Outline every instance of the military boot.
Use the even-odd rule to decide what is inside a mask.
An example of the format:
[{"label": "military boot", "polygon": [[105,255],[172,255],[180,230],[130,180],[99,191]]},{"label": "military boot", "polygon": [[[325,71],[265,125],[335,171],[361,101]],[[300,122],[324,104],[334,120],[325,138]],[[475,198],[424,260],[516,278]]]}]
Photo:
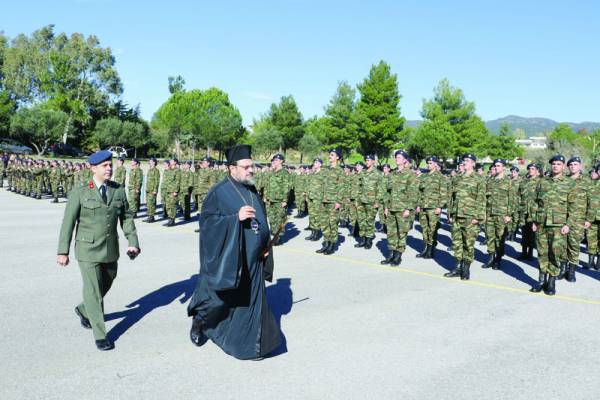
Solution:
[{"label": "military boot", "polygon": [[499,270],[501,269],[501,265],[503,253],[502,252],[498,252],[496,255],[496,258],[494,264],[492,265],[492,269],[495,270]]},{"label": "military boot", "polygon": [[461,272],[461,277],[460,275],[461,280],[469,280],[470,278],[470,263],[468,263],[465,261],[463,261],[463,264]]},{"label": "military boot", "polygon": [[170,227],[175,226],[175,221],[172,217],[166,224],[163,224],[163,226]]},{"label": "military boot", "polygon": [[148,217],[145,221],[145,222],[150,223],[156,222],[155,221],[155,220],[154,216],[148,216]]},{"label": "military boot", "polygon": [[58,199],[56,198],[55,198],[50,202],[53,203],[58,203]]},{"label": "military boot", "polygon": [[[307,240],[311,241],[313,238],[315,234],[315,230],[311,230],[311,232],[309,236],[305,237],[305,240]],[[308,228],[309,230],[311,229],[309,228]]]},{"label": "military boot", "polygon": [[316,249],[316,253],[324,253],[327,249],[329,245],[329,241],[325,240],[322,244],[322,248],[317,250]]},{"label": "military boot", "polygon": [[366,243],[367,238],[366,237],[362,238],[362,236],[358,242],[359,243],[354,244],[354,247],[357,248],[364,247]]},{"label": "military boot", "polygon": [[418,258],[428,258],[425,256],[427,256],[429,251],[430,245],[428,244],[426,244],[424,249],[418,254],[415,256]]},{"label": "military boot", "polygon": [[393,259],[394,255],[395,255],[395,251],[388,251],[388,257],[381,261],[380,262],[381,265],[385,265],[390,264]]},{"label": "military boot", "polygon": [[434,242],[434,244],[430,245],[429,252],[426,258],[429,259],[434,259],[435,248],[436,248],[437,243]]},{"label": "military boot", "polygon": [[369,237],[371,238],[366,238],[365,241],[364,248],[367,249],[371,249],[371,248],[373,244],[374,237]]},{"label": "military boot", "polygon": [[550,276],[549,275],[546,286],[544,289],[544,293],[551,296],[556,294],[555,285],[556,277]]},{"label": "military boot", "polygon": [[527,261],[528,260],[530,261],[534,259],[533,254],[533,252],[534,248],[532,247],[528,247],[527,257]]},{"label": "military boot", "polygon": [[600,271],[600,255],[598,254],[596,254],[595,257],[595,263],[593,268],[597,271]]},{"label": "military boot", "polygon": [[540,269],[539,274],[539,276],[537,284],[530,289],[529,291],[534,293],[538,293],[545,289],[546,282],[547,278],[547,274],[543,272]]},{"label": "military boot", "polygon": [[299,210],[297,210],[297,214],[293,217],[296,219],[302,218],[301,213],[301,211]]},{"label": "military boot", "polygon": [[576,275],[575,277],[576,271],[576,264],[570,263],[569,263],[567,268],[566,279],[569,282],[576,282]]},{"label": "military boot", "polygon": [[522,251],[520,255],[517,259],[521,261],[526,260],[527,260],[528,249],[529,248],[525,245],[522,246]]},{"label": "military boot", "polygon": [[460,277],[462,274],[462,270],[464,261],[460,260],[459,262],[457,259],[455,267],[450,271],[444,274],[445,277]]},{"label": "military boot", "polygon": [[314,239],[310,239],[313,241],[317,241],[321,239],[322,235],[322,231],[320,230],[315,230],[315,234],[313,238]]},{"label": "military boot", "polygon": [[566,261],[560,261],[559,266],[560,267],[559,274],[556,278],[556,280],[561,280],[565,277],[567,265]]},{"label": "military boot", "polygon": [[335,249],[335,243],[333,242],[329,242],[329,244],[327,248],[323,253],[325,255],[330,255],[334,253]]},{"label": "military boot", "polygon": [[390,263],[390,265],[394,266],[398,266],[401,264],[402,260],[402,254],[400,251],[396,251],[393,253],[395,253],[393,258]]},{"label": "military boot", "polygon": [[591,254],[588,254],[588,262],[581,268],[588,269],[593,269],[595,265],[595,255]]},{"label": "military boot", "polygon": [[485,265],[484,265],[481,267],[486,269],[489,268],[493,268],[496,262],[496,253],[492,252],[493,253],[489,253],[489,257],[488,260]]}]

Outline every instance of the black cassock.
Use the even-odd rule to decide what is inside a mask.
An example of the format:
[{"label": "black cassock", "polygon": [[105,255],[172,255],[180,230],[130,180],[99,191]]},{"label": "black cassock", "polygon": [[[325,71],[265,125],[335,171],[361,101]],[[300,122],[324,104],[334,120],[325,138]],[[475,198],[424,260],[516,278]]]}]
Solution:
[{"label": "black cassock", "polygon": [[[254,187],[241,184],[228,177],[213,187],[203,202],[200,218],[200,268],[199,279],[188,308],[188,315],[202,319],[204,334],[228,354],[239,359],[252,359],[264,356],[277,348],[281,340],[280,330],[267,304],[265,292],[265,279],[271,281],[273,269],[272,250],[266,259],[262,257],[270,238],[264,205],[257,194]],[[253,222],[249,219],[243,222],[239,222],[238,211],[243,205],[253,205],[257,212]]]}]

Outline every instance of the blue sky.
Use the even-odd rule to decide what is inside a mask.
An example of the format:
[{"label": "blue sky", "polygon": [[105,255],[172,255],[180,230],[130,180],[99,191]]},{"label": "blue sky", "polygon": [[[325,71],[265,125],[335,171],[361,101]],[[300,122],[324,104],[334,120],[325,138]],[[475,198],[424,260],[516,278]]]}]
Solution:
[{"label": "blue sky", "polygon": [[487,120],[512,114],[574,122],[600,121],[600,2],[596,1],[370,1],[183,1],[71,0],[67,1],[14,1],[3,4],[0,19],[0,30],[10,37],[31,32],[47,24],[55,24],[57,32],[96,34],[104,45],[113,49],[125,90],[123,97],[131,106],[140,103],[143,115],[148,119],[168,97],[167,76],[180,74],[185,77],[187,89],[217,86],[228,93],[248,124],[282,96],[292,94],[305,118],[322,114],[340,79],[354,85],[365,78],[371,65],[382,59],[388,62],[398,77],[402,114],[408,119],[418,119],[423,99],[431,97],[433,88],[444,76],[463,90],[468,100],[476,102],[478,114]]}]

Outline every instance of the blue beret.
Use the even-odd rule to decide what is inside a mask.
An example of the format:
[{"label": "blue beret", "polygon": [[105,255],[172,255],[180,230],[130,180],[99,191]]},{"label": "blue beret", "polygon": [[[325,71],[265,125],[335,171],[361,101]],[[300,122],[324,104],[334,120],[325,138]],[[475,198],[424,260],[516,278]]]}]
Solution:
[{"label": "blue beret", "polygon": [[463,161],[465,159],[470,159],[476,162],[477,160],[476,156],[474,154],[470,153],[467,153],[462,156]]},{"label": "blue beret", "polygon": [[355,168],[359,166],[363,167],[364,169],[365,165],[364,163],[359,161],[359,163],[358,161],[355,165]]},{"label": "blue beret", "polygon": [[150,157],[149,160],[150,161],[152,161],[156,163],[157,161],[158,160],[154,157]]},{"label": "blue beret", "polygon": [[285,159],[283,155],[279,153],[278,153],[274,155],[271,160],[272,161],[277,159],[278,160],[285,161]]},{"label": "blue beret", "polygon": [[574,156],[572,157],[568,160],[567,165],[569,165],[573,162],[577,162],[582,163],[582,161],[580,157],[578,156]]},{"label": "blue beret", "polygon": [[493,164],[495,164],[499,163],[505,166],[506,166],[506,160],[502,159],[495,159],[493,162]]},{"label": "blue beret", "polygon": [[540,169],[538,165],[534,163],[530,163],[529,165],[528,163],[527,169],[534,168],[539,170]]},{"label": "blue beret", "polygon": [[331,154],[331,153],[335,153],[339,159],[340,158],[342,157],[342,153],[340,149],[332,149],[328,152]]},{"label": "blue beret", "polygon": [[385,167],[390,168],[391,168],[390,164],[386,163],[385,162],[382,166],[382,168],[387,168]]},{"label": "blue beret", "polygon": [[407,152],[401,149],[397,150],[396,150],[394,154],[394,157],[398,157],[396,156],[401,155],[405,158],[408,159],[409,157]]},{"label": "blue beret", "polygon": [[372,160],[374,161],[375,159],[374,155],[370,154],[368,154],[364,156],[365,161]]},{"label": "blue beret", "polygon": [[439,163],[439,160],[437,156],[433,155],[431,156],[430,156],[426,158],[426,162],[430,162],[431,161],[437,163]]},{"label": "blue beret", "polygon": [[322,164],[323,164],[323,160],[322,159],[317,157],[317,159],[316,157],[313,161],[313,163],[318,162]]},{"label": "blue beret", "polygon": [[204,162],[210,162],[211,160],[211,158],[207,156],[205,156],[199,161]]},{"label": "blue beret", "polygon": [[565,157],[563,155],[557,154],[550,158],[549,163],[551,163],[557,161],[565,163]]},{"label": "blue beret", "polygon": [[97,165],[105,161],[113,159],[112,158],[112,152],[111,152],[107,150],[101,150],[89,156],[88,161],[90,165]]}]

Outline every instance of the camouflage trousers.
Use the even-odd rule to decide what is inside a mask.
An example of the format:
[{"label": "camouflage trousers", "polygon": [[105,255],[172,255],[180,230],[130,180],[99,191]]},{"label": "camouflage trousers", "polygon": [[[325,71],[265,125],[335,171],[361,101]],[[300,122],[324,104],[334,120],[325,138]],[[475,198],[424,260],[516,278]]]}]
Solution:
[{"label": "camouflage trousers", "polygon": [[357,205],[356,201],[351,199],[348,203],[347,205],[348,215],[348,219],[353,226],[355,226],[359,224],[359,218]]},{"label": "camouflage trousers", "polygon": [[148,217],[153,216],[154,216],[156,212],[157,196],[157,195],[152,192],[146,192],[146,197],[147,215]]},{"label": "camouflage trousers", "polygon": [[192,188],[184,188],[181,194],[183,198],[182,205],[184,217],[185,219],[189,219],[191,216],[191,194]]},{"label": "camouflage trousers", "polygon": [[374,236],[375,232],[375,223],[377,212],[377,208],[375,208],[373,203],[369,203],[357,202],[357,207],[356,205],[359,227],[361,236],[369,238]]},{"label": "camouflage trousers", "polygon": [[173,193],[167,193],[166,196],[165,204],[164,204],[167,214],[168,218],[173,219],[175,219],[177,214],[177,205],[179,200],[178,196],[174,196]]},{"label": "camouflage trousers", "polygon": [[140,201],[141,193],[134,190],[129,190],[128,200],[131,212],[136,213],[137,213],[140,207]]},{"label": "camouflage trousers", "polygon": [[561,235],[561,226],[551,226],[539,225],[536,237],[539,265],[542,272],[550,274],[552,276],[558,276],[560,269],[560,261],[564,261],[566,259],[567,235]]},{"label": "camouflage trousers", "polygon": [[163,208],[163,213],[167,214],[167,208],[166,204],[167,200],[167,195],[166,190],[162,189],[160,191],[160,196],[161,204]]},{"label": "camouflage trousers", "polygon": [[579,264],[580,246],[585,234],[584,222],[578,223],[575,226],[571,228],[567,236],[567,262],[577,265]]},{"label": "camouflage trousers", "polygon": [[532,222],[529,222],[522,224],[522,245],[526,247],[531,247],[531,248],[535,247],[535,234],[532,229]]},{"label": "camouflage trousers", "polygon": [[590,227],[587,231],[586,236],[587,234],[587,250],[588,254],[599,254],[600,244],[599,232],[600,228],[600,220],[595,220],[597,221],[593,221]]},{"label": "camouflage trousers", "polygon": [[452,229],[452,245],[455,259],[459,261],[463,260],[467,263],[471,263],[474,259],[474,248],[475,242],[480,231],[480,227],[479,224],[471,224],[472,218],[462,218],[455,218]]},{"label": "camouflage trousers", "polygon": [[341,207],[339,210],[339,216],[340,220],[349,220],[350,214],[349,203],[348,201],[344,201],[341,205]]},{"label": "camouflage trousers", "polygon": [[321,230],[320,221],[320,215],[322,207],[322,202],[310,199],[309,199],[308,203],[309,219],[309,228],[313,230]]},{"label": "camouflage trousers", "polygon": [[266,206],[267,216],[268,221],[272,235],[274,235],[282,224],[283,224],[286,218],[287,212],[287,207],[282,207],[282,201],[275,201],[271,202],[267,202]]},{"label": "camouflage trousers", "polygon": [[407,236],[412,226],[414,215],[412,211],[408,217],[403,217],[403,211],[389,211],[386,221],[387,221],[387,230],[388,250],[391,251],[395,250],[401,253],[405,252]]},{"label": "camouflage trousers", "polygon": [[498,215],[492,215],[487,217],[485,227],[487,249],[488,253],[497,253],[503,251],[507,234],[511,224],[504,221],[504,216]]},{"label": "camouflage trousers", "polygon": [[308,211],[308,206],[306,196],[303,194],[299,194],[296,199],[296,206],[298,211],[302,213],[304,213]]},{"label": "camouflage trousers", "polygon": [[435,209],[426,209],[421,211],[419,221],[421,225],[422,229],[423,240],[425,244],[429,245],[433,245],[437,240],[437,233],[440,226],[440,215],[435,213]]},{"label": "camouflage trousers", "polygon": [[320,221],[319,225],[323,233],[324,240],[337,244],[338,236],[339,210],[335,208],[335,203],[322,203],[321,208]]},{"label": "camouflage trousers", "polygon": [[197,193],[193,196],[195,197],[194,199],[197,209],[198,212],[201,212],[202,208],[202,205],[207,193]]}]

